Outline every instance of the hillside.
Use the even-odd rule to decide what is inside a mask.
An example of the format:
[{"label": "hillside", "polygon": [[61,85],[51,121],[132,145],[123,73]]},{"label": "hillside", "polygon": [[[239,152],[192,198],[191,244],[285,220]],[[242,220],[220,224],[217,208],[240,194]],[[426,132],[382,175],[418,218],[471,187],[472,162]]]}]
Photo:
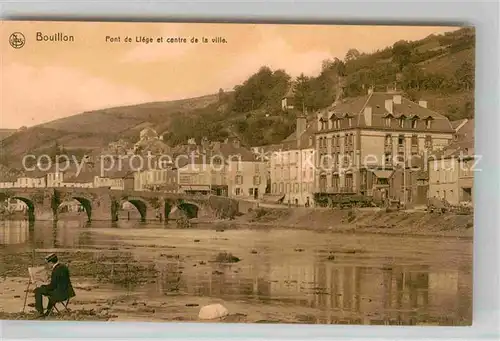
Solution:
[{"label": "hillside", "polygon": [[432,35],[418,41],[398,41],[394,45],[372,53],[361,53],[353,47],[342,60],[337,58],[323,61],[321,73],[315,77],[300,76],[293,79],[283,70],[272,70],[264,65],[230,93],[221,93],[197,98],[166,102],[148,103],[131,106],[111,108],[82,113],[17,132],[1,141],[1,163],[8,164],[27,151],[39,153],[53,148],[56,143],[77,155],[91,149],[99,149],[120,138],[133,142],[137,141],[140,130],[147,126],[155,128],[171,146],[184,143],[191,137],[198,139],[205,136],[213,140],[235,135],[241,138],[244,144],[251,146],[278,143],[294,131],[297,112],[284,113],[281,109],[281,100],[285,94],[291,94],[291,102],[298,108],[304,108],[312,115],[317,110],[329,106],[336,98],[358,96],[366,93],[369,87],[381,90],[395,86],[412,100],[427,99],[429,108],[445,115],[452,120],[474,116],[474,52],[475,36],[473,28],[465,28],[441,35]]},{"label": "hillside", "polygon": [[172,101],[140,104],[132,106],[118,107],[92,111],[78,114],[26,129],[22,131],[18,131],[4,139],[0,143],[1,158],[3,163],[13,162],[18,163],[22,154],[27,153],[40,154],[54,147],[56,143],[70,151],[74,151],[77,155],[106,146],[110,142],[120,138],[132,141],[137,141],[140,130],[147,126],[157,128],[168,127],[171,120],[177,116],[182,116],[198,108],[202,108],[217,101],[218,95],[208,95],[202,97]]},{"label": "hillside", "polygon": [[4,139],[13,134],[16,130],[14,129],[0,129],[0,141]]}]

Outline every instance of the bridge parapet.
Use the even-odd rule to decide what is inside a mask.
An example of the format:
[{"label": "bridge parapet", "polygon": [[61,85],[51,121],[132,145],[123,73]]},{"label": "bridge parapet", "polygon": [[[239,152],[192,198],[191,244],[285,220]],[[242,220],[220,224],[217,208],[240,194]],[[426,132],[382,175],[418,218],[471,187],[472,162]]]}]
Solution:
[{"label": "bridge parapet", "polygon": [[29,220],[58,220],[58,206],[65,201],[75,199],[82,205],[87,213],[88,220],[117,220],[119,211],[123,202],[129,201],[140,211],[142,220],[154,220],[167,219],[174,208],[178,208],[190,218],[200,216],[222,218],[232,218],[238,213],[238,201],[230,198],[210,195],[192,195],[181,193],[168,193],[148,191],[134,191],[112,190],[108,188],[83,188],[58,187],[54,188],[8,188],[0,189],[0,200],[8,198],[16,198],[23,201],[28,205]]}]

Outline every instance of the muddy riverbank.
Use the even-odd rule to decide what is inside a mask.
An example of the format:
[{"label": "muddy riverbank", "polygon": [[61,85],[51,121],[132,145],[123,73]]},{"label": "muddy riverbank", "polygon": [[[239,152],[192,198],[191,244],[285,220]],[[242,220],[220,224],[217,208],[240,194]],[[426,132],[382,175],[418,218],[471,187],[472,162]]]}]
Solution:
[{"label": "muddy riverbank", "polygon": [[[33,306],[26,307],[27,314],[21,314],[27,282],[27,266],[42,264],[44,255],[56,251],[61,260],[69,266],[77,294],[70,304],[72,312],[51,317],[52,319],[154,321],[197,321],[200,307],[221,302],[229,311],[229,315],[221,322],[413,324],[467,325],[471,323],[472,294],[472,239],[432,236],[412,236],[326,232],[279,228],[248,229],[243,226],[225,229],[212,225],[202,225],[192,229],[165,228],[163,224],[139,224],[134,225],[98,224],[87,225],[76,222],[38,223],[31,227],[19,222],[4,223],[0,231],[3,242],[0,251],[2,262],[0,269],[0,311],[4,319],[33,319]],[[29,292],[27,304],[33,303],[33,295]]]},{"label": "muddy riverbank", "polygon": [[297,229],[315,231],[328,231],[342,233],[364,233],[425,236],[444,236],[472,238],[474,220],[473,215],[463,215],[451,213],[431,213],[424,211],[398,211],[388,212],[384,209],[355,209],[351,210],[329,209],[283,208],[260,208],[238,217],[233,221],[220,221],[216,223],[219,228],[274,228]]}]

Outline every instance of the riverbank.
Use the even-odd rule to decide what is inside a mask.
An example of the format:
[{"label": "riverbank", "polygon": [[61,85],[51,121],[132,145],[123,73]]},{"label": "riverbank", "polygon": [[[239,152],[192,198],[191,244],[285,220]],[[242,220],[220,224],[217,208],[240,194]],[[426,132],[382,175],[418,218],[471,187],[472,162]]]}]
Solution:
[{"label": "riverbank", "polygon": [[[3,263],[0,267],[0,317],[4,319],[35,319],[32,286],[29,291],[25,314],[21,313],[27,288],[27,266],[42,265],[45,254],[56,252],[63,263],[69,266],[77,296],[69,302],[71,311],[51,316],[50,320],[136,321],[177,321],[196,322],[201,307],[219,302],[229,310],[229,316],[213,322],[276,323],[395,324],[469,325],[472,294],[472,241],[459,238],[446,238],[366,234],[342,234],[307,231],[303,229],[229,229],[224,231],[208,226],[190,229],[164,229],[159,226],[138,228],[99,226],[71,227],[61,224],[57,230],[57,243],[37,243],[33,246],[4,245],[0,247]],[[34,241],[41,239],[46,228],[52,231],[51,222],[33,227]],[[424,296],[421,300],[397,300],[401,295]]]},{"label": "riverbank", "polygon": [[452,213],[431,213],[424,211],[396,211],[388,212],[384,209],[373,208],[346,210],[317,208],[319,209],[301,208],[259,208],[230,221],[216,221],[218,228],[275,228],[298,229],[317,231],[326,231],[342,233],[364,233],[424,236],[443,236],[473,238],[474,215],[463,215]]}]

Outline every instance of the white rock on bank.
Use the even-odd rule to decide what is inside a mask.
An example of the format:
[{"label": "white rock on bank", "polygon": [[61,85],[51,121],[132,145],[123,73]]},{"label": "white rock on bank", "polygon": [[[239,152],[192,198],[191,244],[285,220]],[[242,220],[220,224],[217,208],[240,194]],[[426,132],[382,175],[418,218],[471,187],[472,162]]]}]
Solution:
[{"label": "white rock on bank", "polygon": [[224,317],[228,315],[229,313],[227,309],[223,305],[219,304],[213,304],[211,305],[203,306],[200,310],[199,315],[199,319],[206,320],[210,320]]}]

